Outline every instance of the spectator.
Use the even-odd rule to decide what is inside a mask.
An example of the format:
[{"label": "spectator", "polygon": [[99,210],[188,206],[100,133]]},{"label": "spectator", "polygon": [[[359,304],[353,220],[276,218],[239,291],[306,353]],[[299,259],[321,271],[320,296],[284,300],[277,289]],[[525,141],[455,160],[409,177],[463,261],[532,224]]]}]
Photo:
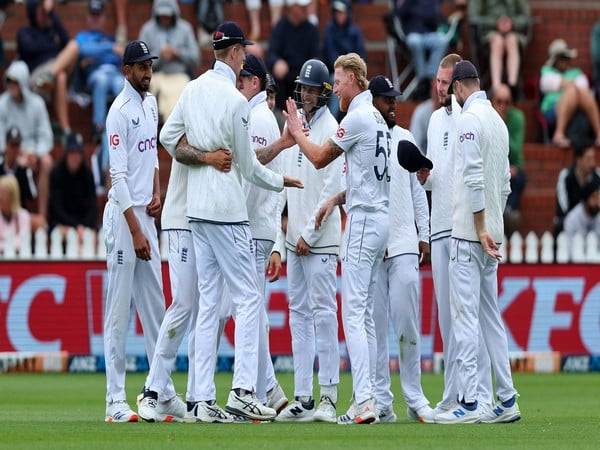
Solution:
[{"label": "spectator", "polygon": [[[245,0],[246,7],[248,11],[250,22],[251,30],[249,38],[251,40],[259,40],[261,35],[260,24],[260,20],[261,0]],[[283,7],[284,0],[269,0],[270,12],[270,18],[271,26],[274,27],[280,19]]]},{"label": "spectator", "polygon": [[68,34],[54,9],[54,0],[27,0],[26,7],[29,25],[22,28],[17,32],[17,52],[19,56],[27,65],[31,74],[30,83],[34,91],[41,95],[46,101],[53,100],[56,117],[62,130],[67,135],[70,131],[67,97],[68,67],[64,67],[59,70],[55,69],[55,61],[59,53],[66,45],[69,39]]},{"label": "spectator", "polygon": [[427,153],[427,132],[431,114],[440,107],[439,100],[436,90],[436,82],[434,79],[430,86],[430,98],[420,103],[415,109],[411,117],[410,127],[410,132],[412,133],[416,143],[420,150],[425,154]]},{"label": "spectator", "polygon": [[19,186],[15,177],[10,175],[0,177],[0,251],[4,253],[6,246],[6,239],[13,239],[15,248],[20,250],[22,243],[27,240],[27,235],[31,235],[31,219],[29,214],[25,209],[21,207],[20,200]]},{"label": "spectator", "polygon": [[97,214],[97,203],[94,180],[92,172],[84,163],[84,153],[83,140],[79,134],[71,134],[67,140],[65,154],[52,170],[50,178],[50,196],[49,219],[50,227],[59,226],[76,228],[81,238],[84,228],[96,228]]},{"label": "spectator", "polygon": [[151,82],[150,90],[157,98],[159,113],[164,122],[167,118],[178,100],[179,96],[194,73],[199,63],[199,49],[190,23],[180,17],[180,10],[176,0],[155,0],[153,10],[154,17],[144,24],[141,30],[139,39],[146,42],[151,53],[160,57],[153,67],[154,71]]},{"label": "spectator", "polygon": [[[417,78],[421,81],[414,97],[424,99],[429,91],[431,81],[435,78],[439,64],[445,53],[448,43],[445,36],[437,30],[444,21],[441,11],[442,0],[397,0],[396,7],[396,13],[400,19],[403,31],[406,36],[406,43],[410,49],[413,57]],[[425,58],[428,51],[430,58]]]},{"label": "spectator", "polygon": [[591,46],[590,51],[592,60],[594,81],[594,90],[596,91],[596,95],[600,95],[600,19],[594,26],[591,33]]},{"label": "spectator", "polygon": [[6,91],[0,97],[0,152],[4,152],[6,147],[6,130],[15,126],[19,131],[22,139],[21,148],[24,155],[27,159],[29,166],[38,170],[38,212],[41,217],[40,226],[45,226],[47,215],[48,189],[48,179],[52,164],[52,159],[50,152],[53,146],[53,135],[45,103],[40,96],[30,91],[28,84],[29,72],[26,64],[22,61],[14,61],[7,70],[5,75],[6,85]]},{"label": "spectator", "polygon": [[509,86],[500,83],[492,92],[492,104],[506,124],[509,135],[509,158],[511,178],[510,183],[511,192],[508,198],[505,213],[505,219],[506,235],[509,236],[517,229],[520,223],[520,200],[526,184],[526,178],[524,170],[524,159],[523,148],[525,133],[525,117],[524,113],[513,105],[512,93]]},{"label": "spectator", "polygon": [[568,213],[564,221],[564,231],[571,240],[577,234],[586,237],[589,232],[594,232],[600,239],[600,215],[597,214],[600,210],[600,183],[596,180],[592,180],[583,188],[581,201]]},{"label": "spectator", "polygon": [[288,7],[286,13],[273,29],[269,43],[268,62],[272,74],[277,82],[279,90],[277,98],[277,106],[282,109],[285,99],[293,96],[295,85],[295,80],[299,73],[301,67],[306,60],[319,57],[319,31],[317,27],[308,21],[308,5],[312,2],[308,0],[287,0]]},{"label": "spectator", "polygon": [[490,45],[490,65],[492,88],[496,88],[501,83],[504,69],[504,59],[506,55],[506,73],[508,84],[515,98],[520,66],[520,59],[519,46],[526,44],[528,27],[530,22],[529,11],[529,5],[527,0],[505,0],[501,1],[479,0],[468,0],[468,13],[470,22],[478,26],[480,38]]},{"label": "spectator", "polygon": [[128,41],[127,31],[128,33],[127,20],[127,10],[128,0],[115,0],[115,16],[117,24],[115,34],[116,41],[119,45],[124,47]]},{"label": "spectator", "polygon": [[572,67],[572,60],[577,57],[577,50],[569,48],[563,39],[556,39],[549,45],[549,58],[541,70],[540,89],[544,95],[541,104],[541,111],[550,126],[556,125],[553,140],[554,144],[565,149],[571,145],[571,141],[566,135],[566,129],[575,111],[580,108],[586,115],[593,129],[595,137],[595,145],[600,146],[600,114],[593,94],[589,88],[588,80],[580,68]]},{"label": "spectator", "polygon": [[557,185],[557,202],[555,222],[555,229],[557,235],[562,230],[564,218],[580,201],[582,198],[583,187],[591,182],[600,182],[600,171],[597,167],[595,159],[595,148],[588,143],[575,148],[575,160],[572,167],[563,169],[559,175]]},{"label": "spectator", "polygon": [[[323,61],[327,66],[331,74],[333,74],[333,67],[336,59],[341,55],[353,52],[359,54],[362,58],[366,60],[366,53],[363,35],[358,27],[352,23],[351,8],[351,4],[349,0],[334,0],[332,3],[332,19],[325,29],[323,43]],[[337,96],[331,94],[328,105],[334,116],[337,116],[339,111],[339,101]]]},{"label": "spectator", "polygon": [[201,47],[206,48],[210,47],[212,44],[212,34],[220,24],[224,21],[223,6],[223,0],[198,0],[198,10],[197,14],[198,20],[198,40]]},{"label": "spectator", "polygon": [[278,90],[277,85],[271,74],[267,73],[266,89],[267,97],[267,103],[270,110],[274,110],[276,101],[276,97]]},{"label": "spectator", "polygon": [[19,186],[21,206],[26,209],[37,198],[38,190],[34,180],[30,159],[21,151],[21,144],[22,138],[18,128],[13,126],[9,128],[6,134],[6,141],[3,164],[0,167],[0,176],[13,175],[17,179]]}]

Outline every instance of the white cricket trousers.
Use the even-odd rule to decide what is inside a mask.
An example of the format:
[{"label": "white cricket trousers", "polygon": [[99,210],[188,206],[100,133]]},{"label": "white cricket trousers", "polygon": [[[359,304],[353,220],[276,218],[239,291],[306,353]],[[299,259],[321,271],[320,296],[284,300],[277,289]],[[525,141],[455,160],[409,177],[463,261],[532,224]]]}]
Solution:
[{"label": "white cricket trousers", "polygon": [[318,377],[320,386],[330,386],[339,384],[339,366],[340,362],[339,351],[336,288],[337,255],[313,254],[298,257],[293,251],[287,250],[287,270],[289,313],[289,320],[291,332],[294,367],[294,393],[296,397],[313,395],[313,368],[316,354],[318,355],[319,367]]},{"label": "white cricket trousers", "polygon": [[[451,238],[449,236],[431,241],[431,260],[435,294],[438,312],[438,319],[443,345],[444,375],[444,390],[442,399],[437,406],[443,409],[448,409],[456,402],[458,394],[455,353],[455,343],[451,331],[452,324],[450,310],[449,271]],[[478,384],[478,401],[487,404],[493,403],[492,394],[491,361],[484,340],[480,338],[478,347],[477,362]]]},{"label": "white cricket trousers", "polygon": [[235,357],[232,389],[240,388],[249,391],[255,391],[258,367],[258,346],[261,317],[262,299],[258,289],[251,233],[248,224],[217,224],[205,222],[190,222],[192,232],[196,261],[200,298],[195,333],[195,350],[196,380],[193,391],[194,401],[211,401],[216,399],[214,375],[217,353],[217,340],[220,304],[223,298],[223,279],[227,285],[236,315],[235,338]]},{"label": "white cricket trousers", "polygon": [[106,292],[104,319],[104,349],[107,384],[106,402],[126,401],[125,385],[126,363],[125,355],[126,345],[126,337],[130,321],[131,304],[132,300],[140,317],[144,333],[147,357],[150,364],[153,358],[156,340],[165,309],[161,272],[161,260],[159,250],[157,232],[153,218],[146,213],[145,206],[134,206],[133,210],[139,222],[142,231],[150,243],[151,255],[150,261],[144,261],[136,257],[130,232],[123,214],[113,202],[109,201],[106,205],[103,217],[107,258],[108,280]]},{"label": "white cricket trousers", "polygon": [[[258,377],[256,381],[256,391],[257,397],[262,403],[266,403],[267,399],[267,392],[274,388],[278,383],[275,374],[269,347],[268,299],[266,296],[266,271],[274,243],[271,241],[253,239],[253,244],[254,260],[256,265],[257,281],[257,285],[262,298],[262,312],[260,317],[261,323],[259,331],[258,354]],[[219,311],[219,317],[220,325],[218,338],[220,339],[223,332],[226,321],[231,317],[235,318],[235,309],[232,304],[231,295],[226,285],[223,286],[223,295]]]},{"label": "white cricket trousers", "polygon": [[415,254],[403,254],[384,260],[380,267],[375,293],[374,317],[377,340],[377,366],[375,388],[376,399],[379,409],[391,406],[394,398],[391,389],[389,362],[389,347],[388,334],[390,317],[393,329],[399,342],[400,378],[403,395],[408,407],[416,410],[429,403],[423,392],[421,385],[421,354],[420,341],[421,337],[420,316],[420,292],[419,257]]},{"label": "white cricket trousers", "polygon": [[277,386],[277,381],[270,353],[269,342],[268,299],[266,296],[266,271],[270,257],[274,242],[267,240],[260,240],[254,239],[254,258],[256,266],[257,280],[257,284],[262,300],[261,306],[258,351],[258,372],[256,384],[256,391],[257,397],[262,403],[266,403],[267,399],[267,392]]},{"label": "white cricket trousers", "polygon": [[480,243],[452,238],[451,242],[449,271],[450,277],[450,303],[452,322],[452,332],[456,346],[455,355],[458,378],[458,397],[468,403],[476,401],[478,385],[478,365],[477,352],[481,334],[488,350],[496,381],[496,396],[502,401],[507,401],[516,394],[512,380],[509,360],[507,339],[498,304],[497,293],[497,274],[498,262],[485,253]]},{"label": "white cricket trousers", "polygon": [[146,389],[157,392],[161,401],[169,400],[176,395],[170,375],[173,369],[178,350],[185,335],[188,334],[188,379],[186,399],[193,402],[191,395],[195,379],[194,351],[195,343],[193,331],[195,327],[199,298],[196,269],[196,261],[191,234],[190,230],[167,230],[169,272],[172,296],[172,303],[166,312],[159,331],[154,357],[145,384]]},{"label": "white cricket trousers", "polygon": [[360,403],[375,397],[373,387],[375,379],[377,348],[375,327],[373,315],[374,291],[380,265],[383,259],[389,228],[389,217],[387,212],[372,212],[356,209],[349,211],[342,243],[344,255],[342,262],[342,319],[348,353],[350,358],[354,399]]}]

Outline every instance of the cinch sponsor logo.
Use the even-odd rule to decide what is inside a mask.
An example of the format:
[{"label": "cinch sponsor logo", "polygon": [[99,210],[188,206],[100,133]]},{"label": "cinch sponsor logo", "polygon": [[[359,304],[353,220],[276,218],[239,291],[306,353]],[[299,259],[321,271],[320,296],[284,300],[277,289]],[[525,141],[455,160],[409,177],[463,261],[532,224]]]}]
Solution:
[{"label": "cinch sponsor logo", "polygon": [[268,146],[267,145],[267,139],[261,136],[252,136],[252,142],[260,145],[264,147]]},{"label": "cinch sponsor logo", "polygon": [[465,141],[466,140],[474,140],[475,138],[475,137],[474,133],[470,132],[462,134],[459,138],[459,140],[461,143]]},{"label": "cinch sponsor logo", "polygon": [[142,152],[156,148],[156,141],[157,141],[156,137],[152,137],[151,139],[147,139],[139,141],[137,145],[137,147],[138,151]]}]

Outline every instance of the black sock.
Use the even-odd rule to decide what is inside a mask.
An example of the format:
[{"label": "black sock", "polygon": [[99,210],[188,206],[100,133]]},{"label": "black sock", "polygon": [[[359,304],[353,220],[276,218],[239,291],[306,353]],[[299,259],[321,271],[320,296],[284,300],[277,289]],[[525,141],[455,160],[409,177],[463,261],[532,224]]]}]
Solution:
[{"label": "black sock", "polygon": [[478,402],[477,401],[471,402],[465,402],[464,399],[460,401],[461,406],[463,406],[466,410],[471,411],[473,411],[477,409]]},{"label": "black sock", "polygon": [[243,396],[249,393],[249,392],[251,392],[244,389],[240,388],[236,388],[232,390],[239,396]]},{"label": "black sock", "polygon": [[158,400],[158,396],[157,392],[145,389],[143,395],[144,398],[151,398],[155,400]]},{"label": "black sock", "polygon": [[187,412],[191,412],[195,406],[197,402],[194,402],[186,401],[187,408]]}]

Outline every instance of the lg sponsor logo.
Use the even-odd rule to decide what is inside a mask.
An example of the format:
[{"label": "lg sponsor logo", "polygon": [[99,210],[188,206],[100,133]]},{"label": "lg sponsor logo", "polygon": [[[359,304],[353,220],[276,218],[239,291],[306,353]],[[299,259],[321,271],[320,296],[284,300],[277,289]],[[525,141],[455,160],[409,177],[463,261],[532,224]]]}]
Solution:
[{"label": "lg sponsor logo", "polygon": [[152,138],[139,141],[137,145],[137,148],[139,152],[144,152],[148,150],[151,150],[156,148],[156,141],[157,141],[156,137],[152,137]]}]

